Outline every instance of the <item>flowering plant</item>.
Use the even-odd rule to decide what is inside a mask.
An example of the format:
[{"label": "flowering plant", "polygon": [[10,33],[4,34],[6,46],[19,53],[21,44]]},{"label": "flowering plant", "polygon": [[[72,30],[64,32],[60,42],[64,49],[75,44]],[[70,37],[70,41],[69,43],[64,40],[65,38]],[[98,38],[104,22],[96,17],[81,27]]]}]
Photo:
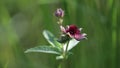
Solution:
[{"label": "flowering plant", "polygon": [[66,27],[64,27],[62,23],[63,23],[64,11],[60,8],[56,10],[54,15],[58,18],[58,22],[57,23],[59,24],[61,33],[60,38],[56,38],[50,31],[46,30],[43,31],[43,34],[46,39],[50,44],[52,46],[43,45],[45,46],[39,46],[32,48],[26,50],[25,53],[34,52],[40,52],[47,53],[55,54],[59,55],[55,58],[58,60],[59,59],[67,59],[70,54],[71,54],[70,50],[78,44],[82,39],[86,39],[86,35],[85,33],[81,33],[82,28],[79,28],[75,25],[69,25]]}]

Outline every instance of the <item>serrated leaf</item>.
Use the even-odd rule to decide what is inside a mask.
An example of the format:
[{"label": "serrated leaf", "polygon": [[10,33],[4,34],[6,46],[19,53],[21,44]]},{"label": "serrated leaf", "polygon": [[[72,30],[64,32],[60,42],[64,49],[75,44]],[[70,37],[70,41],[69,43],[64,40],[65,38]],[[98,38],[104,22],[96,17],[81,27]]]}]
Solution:
[{"label": "serrated leaf", "polygon": [[25,53],[34,52],[40,52],[45,53],[58,54],[59,54],[60,56],[61,52],[58,48],[49,46],[39,46],[37,47],[31,48],[26,50]]},{"label": "serrated leaf", "polygon": [[55,46],[60,47],[61,47],[61,45],[54,36],[50,31],[46,30],[44,30],[43,33],[44,36],[50,44],[54,47],[57,47]]},{"label": "serrated leaf", "polygon": [[[76,39],[71,39],[69,42],[67,50],[68,52],[70,50],[77,45],[80,41],[74,40]],[[63,48],[64,48],[65,51],[67,44],[68,43],[66,43]]]}]

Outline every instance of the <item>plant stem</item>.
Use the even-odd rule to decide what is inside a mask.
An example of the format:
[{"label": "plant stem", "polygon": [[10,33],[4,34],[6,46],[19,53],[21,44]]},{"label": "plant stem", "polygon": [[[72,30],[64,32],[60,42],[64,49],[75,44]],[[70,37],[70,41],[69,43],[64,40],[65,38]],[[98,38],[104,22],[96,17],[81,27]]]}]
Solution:
[{"label": "plant stem", "polygon": [[61,65],[61,63],[59,63],[58,68],[62,68]]},{"label": "plant stem", "polygon": [[64,59],[62,59],[59,63],[59,64],[58,68],[66,68],[66,63],[67,55],[67,51],[69,43],[69,42],[68,40],[65,51],[64,50],[63,48],[63,55]]},{"label": "plant stem", "polygon": [[64,54],[64,58],[67,59],[67,53],[69,42],[68,40],[67,44]]},{"label": "plant stem", "polygon": [[67,60],[63,59],[59,62],[59,64],[58,68],[66,68],[66,61]]},{"label": "plant stem", "polygon": [[65,51],[65,59],[66,57],[67,52],[68,48],[69,42],[68,40],[67,45]]}]

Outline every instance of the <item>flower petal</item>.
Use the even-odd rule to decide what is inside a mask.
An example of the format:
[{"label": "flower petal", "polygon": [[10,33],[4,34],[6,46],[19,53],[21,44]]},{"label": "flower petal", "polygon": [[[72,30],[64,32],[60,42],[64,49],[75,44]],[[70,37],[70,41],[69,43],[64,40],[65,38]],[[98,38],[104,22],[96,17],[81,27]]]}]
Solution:
[{"label": "flower petal", "polygon": [[84,34],[75,34],[75,39],[78,40],[87,39],[86,36],[88,34],[82,33]]},{"label": "flower petal", "polygon": [[86,35],[88,34],[84,33],[82,35],[82,39],[87,39]]},{"label": "flower petal", "polygon": [[81,37],[80,33],[76,33],[74,36],[74,37],[76,40],[80,40],[81,38]]},{"label": "flower petal", "polygon": [[79,28],[79,29],[81,32],[83,28]]}]

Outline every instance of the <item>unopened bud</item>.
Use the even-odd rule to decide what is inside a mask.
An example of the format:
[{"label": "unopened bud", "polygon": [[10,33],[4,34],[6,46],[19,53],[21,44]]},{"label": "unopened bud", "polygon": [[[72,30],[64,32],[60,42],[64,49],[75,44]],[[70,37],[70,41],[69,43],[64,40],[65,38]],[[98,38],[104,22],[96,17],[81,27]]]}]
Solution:
[{"label": "unopened bud", "polygon": [[64,11],[60,8],[55,11],[55,16],[58,17],[64,17]]}]

